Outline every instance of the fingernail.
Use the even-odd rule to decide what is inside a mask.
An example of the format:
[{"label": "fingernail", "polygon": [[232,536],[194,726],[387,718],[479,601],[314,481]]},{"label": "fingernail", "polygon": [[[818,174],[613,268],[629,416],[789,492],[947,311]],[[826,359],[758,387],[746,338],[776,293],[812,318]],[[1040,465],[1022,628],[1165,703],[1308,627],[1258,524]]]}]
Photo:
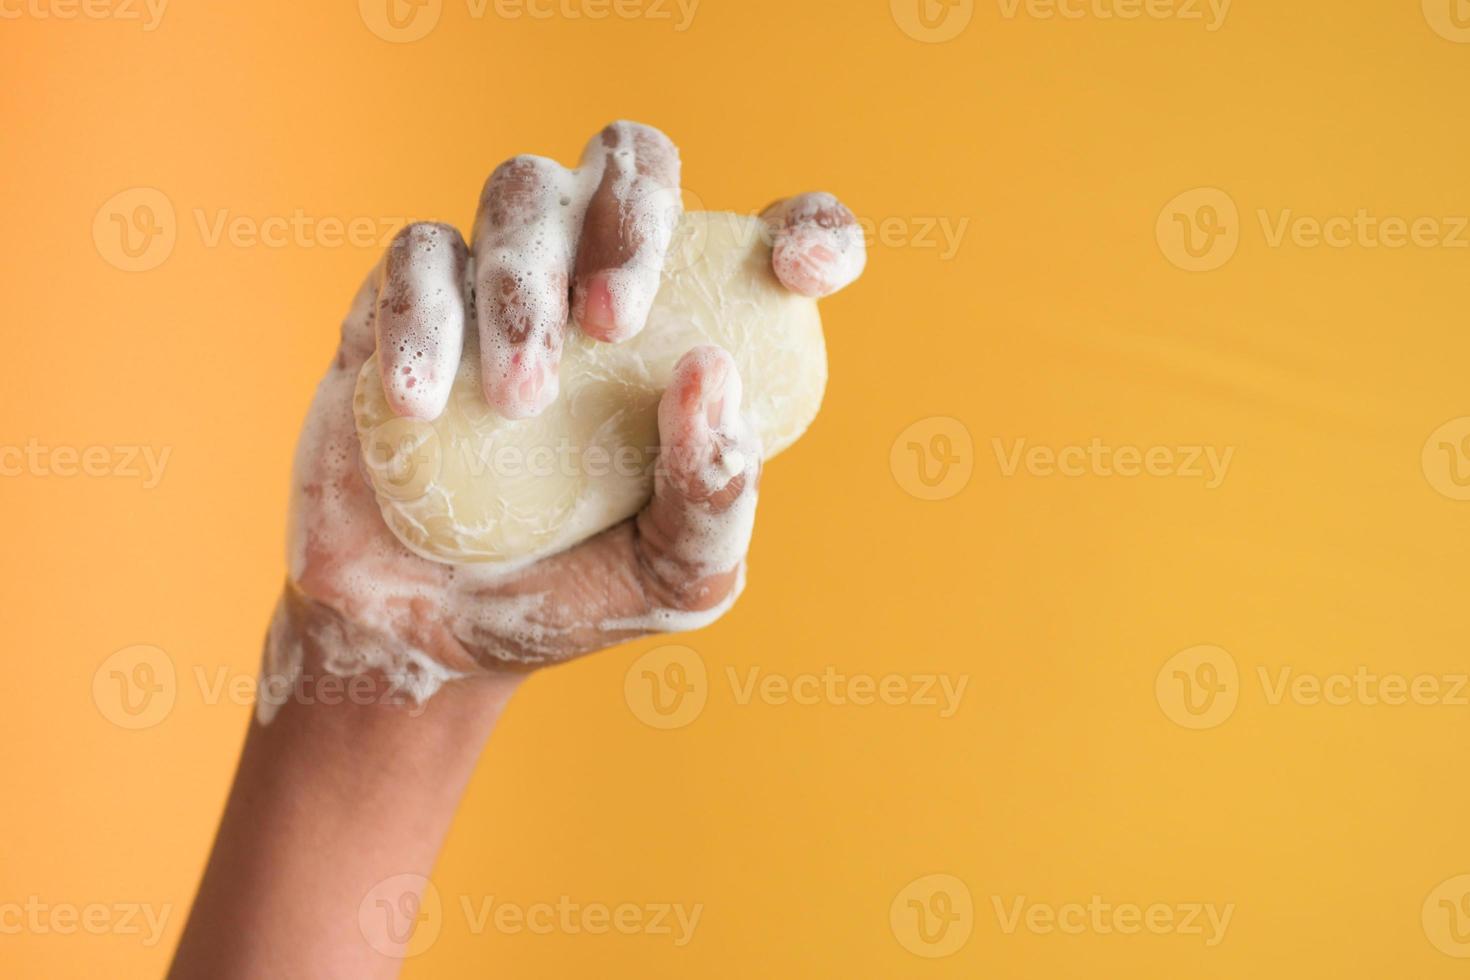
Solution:
[{"label": "fingernail", "polygon": [[500,382],[495,400],[497,408],[508,418],[521,419],[537,415],[555,400],[559,387],[557,375],[538,359],[528,364],[524,350],[513,357],[506,377]]},{"label": "fingernail", "polygon": [[543,385],[543,375],[538,371],[530,377],[522,381],[520,385],[520,399],[524,405],[533,405],[537,403],[540,397]]},{"label": "fingernail", "polygon": [[598,273],[585,280],[579,292],[577,307],[577,319],[583,330],[597,339],[608,341],[616,339],[618,333],[611,290],[607,273]]},{"label": "fingernail", "polygon": [[804,240],[793,237],[776,245],[773,256],[773,266],[779,280],[790,289],[804,296],[819,297],[830,291],[829,274],[826,266],[830,264],[833,253],[823,246],[808,246]]},{"label": "fingernail", "polygon": [[[702,398],[706,421],[711,429],[728,430],[738,419],[742,391],[738,375],[732,363],[722,360],[707,370]],[[717,377],[709,376],[718,373]]]},{"label": "fingernail", "polygon": [[705,410],[706,422],[711,429],[718,429],[724,416],[724,405],[726,400],[722,397],[710,396],[705,399]]},{"label": "fingernail", "polygon": [[794,291],[809,297],[820,298],[827,296],[856,279],[865,265],[866,253],[860,241],[855,241],[853,229],[835,229],[816,227],[803,227],[794,230],[774,248],[772,262],[778,279]]}]

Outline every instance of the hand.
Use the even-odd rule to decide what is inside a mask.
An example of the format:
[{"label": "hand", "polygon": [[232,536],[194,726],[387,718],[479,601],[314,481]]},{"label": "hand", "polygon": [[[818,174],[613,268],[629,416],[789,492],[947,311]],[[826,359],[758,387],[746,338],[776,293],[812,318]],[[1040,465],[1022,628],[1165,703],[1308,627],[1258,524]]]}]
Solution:
[{"label": "hand", "polygon": [[[666,251],[681,213],[679,152],[662,132],[633,122],[616,122],[589,141],[574,172],[545,157],[520,155],[498,166],[485,183],[475,224],[472,256],[455,230],[441,225],[411,226],[390,246],[384,312],[379,324],[380,368],[389,402],[399,415],[432,420],[443,410],[462,348],[464,315],[444,304],[457,293],[467,269],[473,280],[473,307],[480,343],[485,400],[510,419],[534,416],[557,398],[559,365],[570,317],[590,336],[605,343],[625,340],[642,330],[658,287]],[[771,204],[761,215],[771,236],[774,274],[790,289],[815,299],[832,294],[857,279],[866,262],[865,243],[854,215],[829,193],[807,193]]]},{"label": "hand", "polygon": [[[715,347],[699,347],[682,358],[658,408],[661,449],[653,498],[641,513],[579,545],[509,573],[429,561],[407,550],[383,523],[372,491],[361,475],[351,397],[362,365],[376,347],[390,403],[398,414],[433,419],[447,401],[470,309],[478,320],[486,399],[514,417],[538,413],[556,393],[556,373],[570,311],[592,336],[612,343],[642,328],[677,215],[678,154],[662,133],[634,124],[617,122],[590,143],[578,172],[540,158],[520,156],[496,169],[483,192],[473,253],[449,225],[419,224],[403,229],[362,287],[344,324],[338,356],[319,387],[298,448],[290,536],[291,584],[270,630],[266,675],[294,679],[308,657],[331,674],[355,675],[379,668],[400,688],[421,699],[449,677],[528,670],[655,632],[695,628],[717,619],[739,596],[754,517],[761,451],[740,413],[741,381],[729,354]],[[825,295],[853,280],[864,265],[863,239],[850,212],[828,195],[808,194],[772,205],[763,215],[773,236],[774,269],[783,282],[806,295]]]}]

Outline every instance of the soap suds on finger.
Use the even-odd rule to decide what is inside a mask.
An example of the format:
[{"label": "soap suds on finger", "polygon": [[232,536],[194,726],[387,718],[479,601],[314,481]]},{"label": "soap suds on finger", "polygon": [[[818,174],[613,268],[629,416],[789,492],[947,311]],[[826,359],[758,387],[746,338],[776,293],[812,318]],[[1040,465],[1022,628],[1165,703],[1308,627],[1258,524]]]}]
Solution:
[{"label": "soap suds on finger", "polygon": [[694,611],[659,607],[637,616],[605,619],[599,623],[599,629],[608,633],[632,632],[641,634],[652,633],[690,632],[708,627],[721,618],[734,606],[745,589],[746,581],[746,564],[742,561],[736,568],[735,584],[721,601],[707,609]]},{"label": "soap suds on finger", "polygon": [[578,234],[587,206],[579,177],[546,158],[522,155],[498,167],[486,183],[475,228],[475,294],[480,336],[482,382],[487,401],[508,418],[517,419],[537,415],[557,397],[559,367],[569,313],[568,287]]},{"label": "soap suds on finger", "polygon": [[743,384],[732,355],[717,346],[704,345],[687,352],[679,362],[659,407],[659,428],[664,451],[655,476],[655,503],[640,525],[665,524],[651,539],[661,543],[649,560],[664,582],[682,578],[700,580],[728,572],[742,562],[752,536],[757,503],[760,453],[759,440],[741,412]]},{"label": "soap suds on finger", "polygon": [[683,216],[646,330],[622,344],[602,344],[573,332],[566,337],[558,398],[535,417],[511,420],[487,404],[480,393],[481,362],[475,344],[467,343],[449,405],[431,427],[436,441],[421,494],[405,496],[393,482],[395,473],[419,464],[419,444],[385,443],[374,436],[392,417],[375,370],[365,370],[356,390],[354,408],[363,445],[375,450],[366,467],[385,521],[412,551],[437,561],[502,567],[560,551],[636,514],[652,495],[659,448],[658,404],[680,357],[693,348],[714,343],[730,352],[740,374],[738,402],[760,449],[732,444],[710,461],[710,481],[729,482],[763,456],[768,458],[793,443],[817,415],[826,381],[826,352],[816,303],[783,287],[771,272],[771,254],[754,217],[693,212]]},{"label": "soap suds on finger", "polygon": [[377,349],[385,392],[397,415],[428,420],[435,418],[444,408],[462,352],[466,298],[463,288],[468,252],[458,231],[447,224],[417,223],[402,229],[390,244],[385,257],[377,307]]},{"label": "soap suds on finger", "polygon": [[588,213],[577,255],[573,316],[584,331],[605,342],[621,342],[643,329],[657,289],[666,254],[682,210],[679,155],[676,147],[659,130],[622,120],[605,128],[584,150],[582,172],[600,174],[588,200]]},{"label": "soap suds on finger", "polygon": [[558,372],[569,322],[575,318],[590,335],[608,341],[625,339],[641,329],[653,304],[664,259],[680,210],[678,153],[671,142],[656,129],[621,120],[610,125],[590,142],[577,169],[568,169],[547,158],[523,155],[501,164],[486,182],[474,233],[476,314],[479,324],[483,387],[487,401],[508,419],[538,416],[559,396]]},{"label": "soap suds on finger", "polygon": [[866,265],[866,244],[855,216],[831,194],[816,191],[773,204],[762,215],[772,233],[774,271],[783,284],[802,295],[819,298],[840,290],[858,278]]},{"label": "soap suds on finger", "polygon": [[[491,174],[476,218],[473,257],[454,228],[417,224],[402,231],[352,305],[337,360],[320,384],[297,451],[288,554],[291,581],[268,630],[256,717],[266,725],[314,671],[345,678],[370,673],[385,679],[387,691],[421,703],[450,680],[553,664],[645,633],[700,629],[730,609],[743,590],[763,458],[793,443],[815,416],[826,380],[825,346],[812,297],[840,288],[863,268],[862,238],[850,213],[828,195],[805,195],[787,202],[770,224],[736,216],[681,215],[678,153],[662,132],[618,121],[595,137],[575,170],[541,157],[516,157]],[[545,476],[533,469],[538,453],[571,453]],[[387,462],[421,467],[409,493]],[[637,465],[608,471],[607,456],[630,450]],[[466,310],[472,310],[477,330],[464,335]],[[774,254],[759,233],[773,228]]]}]

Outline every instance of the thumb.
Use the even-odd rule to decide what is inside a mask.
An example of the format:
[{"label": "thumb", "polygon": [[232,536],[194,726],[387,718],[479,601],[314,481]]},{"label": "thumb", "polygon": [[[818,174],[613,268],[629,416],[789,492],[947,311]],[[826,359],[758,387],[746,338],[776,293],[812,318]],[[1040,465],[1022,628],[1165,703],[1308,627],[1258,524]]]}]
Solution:
[{"label": "thumb", "polygon": [[678,362],[659,407],[661,451],[656,473],[654,498],[638,517],[638,545],[650,598],[663,607],[701,612],[733,599],[739,587],[754,522],[761,457],[760,442],[740,413],[742,382],[732,356],[717,346],[697,346]]},{"label": "thumb", "polygon": [[333,368],[339,371],[350,372],[355,380],[357,372],[376,349],[376,326],[378,298],[383,276],[383,262],[381,258],[373,267],[359,288],[341,325],[340,341]]}]

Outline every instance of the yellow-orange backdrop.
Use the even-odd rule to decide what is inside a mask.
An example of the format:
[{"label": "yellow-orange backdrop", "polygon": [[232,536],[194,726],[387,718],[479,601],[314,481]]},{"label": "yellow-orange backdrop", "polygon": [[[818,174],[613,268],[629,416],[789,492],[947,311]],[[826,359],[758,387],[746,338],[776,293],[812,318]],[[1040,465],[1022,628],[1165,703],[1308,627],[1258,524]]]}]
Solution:
[{"label": "yellow-orange backdrop", "polygon": [[[700,0],[479,0],[264,2],[5,0],[0,5],[4,354],[0,359],[0,508],[7,528],[0,617],[6,639],[0,868],[0,973],[33,977],[158,975],[179,933],[231,775],[266,617],[279,586],[290,446],[349,299],[391,229],[407,218],[470,222],[480,181],[504,157],[526,150],[571,160],[588,134],[617,116],[658,124],[683,148],[686,186],[704,207],[748,210],[804,188],[837,191],[874,231],[868,277],[825,305],[833,376],[822,418],[767,474],[747,593],[733,614],[671,653],[649,640],[538,676],[517,696],[486,754],[434,879],[443,912],[406,976],[1461,976],[1470,950],[1464,752],[1470,659],[1459,627],[1470,533],[1466,179],[1470,23],[1452,0],[1209,4],[1208,0]],[[564,900],[577,906],[701,905],[694,937],[519,931],[478,920],[489,899],[521,908]],[[654,728],[629,669],[646,652],[704,667],[703,708]],[[153,935],[129,905],[167,917]]]}]

